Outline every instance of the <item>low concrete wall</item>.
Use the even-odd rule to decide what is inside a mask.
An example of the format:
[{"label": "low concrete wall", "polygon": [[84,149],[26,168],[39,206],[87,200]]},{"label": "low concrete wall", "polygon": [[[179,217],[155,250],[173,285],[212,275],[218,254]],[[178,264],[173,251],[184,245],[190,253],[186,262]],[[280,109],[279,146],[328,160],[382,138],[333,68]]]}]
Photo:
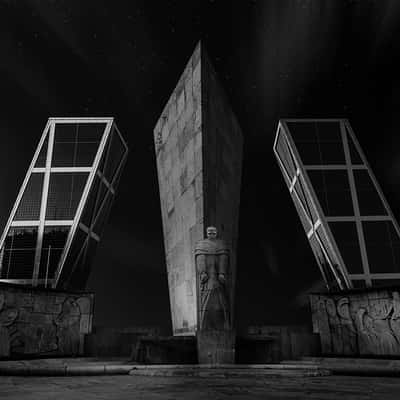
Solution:
[{"label": "low concrete wall", "polygon": [[94,326],[94,327],[91,333],[85,337],[85,355],[92,357],[131,357],[135,358],[138,344],[141,338],[146,337],[155,337],[159,335],[160,329],[156,327],[140,327],[112,328],[108,327]]},{"label": "low concrete wall", "polygon": [[[268,326],[253,326],[249,327],[246,335],[248,339],[259,340],[259,346],[263,346],[266,351],[262,354],[258,354],[258,362],[264,363],[277,362],[284,360],[293,360],[308,356],[319,356],[321,352],[318,335],[312,332],[312,327],[300,325],[270,325]],[[261,340],[264,339],[265,345]]]},{"label": "low concrete wall", "polygon": [[320,335],[322,354],[327,355],[366,356],[396,357],[400,356],[400,288],[381,288],[358,290],[336,293],[310,294],[314,332]]},{"label": "low concrete wall", "polygon": [[93,312],[94,295],[90,293],[71,293],[48,289],[41,289],[29,288],[16,285],[0,284],[0,358],[15,358],[49,356],[73,356],[83,354],[84,342],[84,336],[91,331]]},{"label": "low concrete wall", "polygon": [[132,356],[132,361],[145,364],[197,364],[198,360],[196,342],[196,337],[192,336],[172,336],[164,337],[144,337],[140,338],[135,349],[133,349]]}]

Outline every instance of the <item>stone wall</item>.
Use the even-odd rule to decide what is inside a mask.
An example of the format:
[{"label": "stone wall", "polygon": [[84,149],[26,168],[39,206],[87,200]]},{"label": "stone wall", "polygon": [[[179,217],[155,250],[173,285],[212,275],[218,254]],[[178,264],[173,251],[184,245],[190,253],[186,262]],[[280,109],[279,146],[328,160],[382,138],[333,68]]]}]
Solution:
[{"label": "stone wall", "polygon": [[94,296],[88,293],[70,293],[53,290],[44,290],[23,287],[14,285],[0,284],[0,358],[14,358],[30,356],[69,356],[83,354],[84,336],[91,332]]},{"label": "stone wall", "polygon": [[264,355],[265,359],[261,353],[257,354],[259,362],[264,362],[264,363],[298,359],[311,356],[315,357],[320,355],[319,336],[312,332],[311,326],[299,325],[271,325],[267,326],[253,326],[248,328],[247,338],[259,339],[263,338],[271,340]]},{"label": "stone wall", "polygon": [[235,271],[236,260],[235,255],[238,222],[242,142],[240,129],[221,89],[206,54],[199,44],[196,48],[163,111],[154,129],[154,133],[163,227],[173,330],[175,335],[194,335],[197,328],[196,274],[193,254],[196,243],[204,238],[204,231],[207,226],[214,225],[218,228],[222,238],[232,246],[232,266]]},{"label": "stone wall", "polygon": [[229,296],[231,315],[231,326],[233,326],[233,319],[236,266],[236,251],[237,245],[240,197],[243,141],[241,130],[237,120],[231,108],[225,93],[219,83],[214,68],[202,48],[203,55],[202,60],[202,97],[203,111],[202,116],[204,139],[203,149],[204,169],[204,192],[208,195],[204,196],[204,226],[216,226],[220,235],[231,249],[230,276],[231,281],[227,286],[231,288]]},{"label": "stone wall", "polygon": [[117,328],[101,327],[95,326],[90,334],[86,335],[85,340],[85,356],[94,357],[135,357],[134,354],[136,351],[137,345],[141,338],[146,337],[155,337],[159,335],[160,329],[156,327],[135,327]]},{"label": "stone wall", "polygon": [[174,334],[195,333],[197,308],[196,299],[195,269],[193,259],[193,252],[195,243],[203,238],[204,225],[203,220],[203,178],[201,118],[201,76],[200,47],[198,47],[189,61],[154,130],[164,237],[171,309]]},{"label": "stone wall", "polygon": [[372,356],[380,356],[384,357],[393,356],[400,357],[400,288],[378,288],[374,289],[355,290],[341,293],[327,294],[314,294],[310,295],[314,332],[320,335],[322,354],[327,355]]}]

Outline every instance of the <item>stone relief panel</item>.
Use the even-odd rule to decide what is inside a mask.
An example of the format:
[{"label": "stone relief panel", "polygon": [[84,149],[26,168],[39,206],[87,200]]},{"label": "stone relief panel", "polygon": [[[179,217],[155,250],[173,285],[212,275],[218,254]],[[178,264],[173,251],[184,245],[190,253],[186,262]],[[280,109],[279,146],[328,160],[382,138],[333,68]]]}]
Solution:
[{"label": "stone relief panel", "polygon": [[362,355],[395,356],[400,355],[400,290],[377,290],[349,293],[345,296],[334,294],[310,295],[314,332],[320,334],[322,353],[329,355]]},{"label": "stone relief panel", "polygon": [[24,354],[35,355],[80,355],[83,350],[84,335],[91,332],[91,328],[93,313],[93,294],[71,294],[52,291],[44,291],[12,287],[0,286],[0,358],[10,358]]}]

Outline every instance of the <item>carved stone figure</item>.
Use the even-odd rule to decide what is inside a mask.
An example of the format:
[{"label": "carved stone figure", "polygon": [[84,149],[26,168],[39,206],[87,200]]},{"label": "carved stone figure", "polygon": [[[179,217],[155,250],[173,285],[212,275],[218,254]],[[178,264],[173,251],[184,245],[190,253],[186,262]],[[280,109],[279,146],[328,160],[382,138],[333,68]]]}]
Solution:
[{"label": "carved stone figure", "polygon": [[214,227],[208,227],[206,231],[207,233],[207,238],[197,243],[195,250],[195,259],[199,292],[199,299],[198,303],[199,307],[199,330],[227,330],[231,329],[231,318],[229,295],[228,297],[230,280],[229,271],[229,259],[230,253],[228,248],[224,241],[217,239],[217,229]]},{"label": "carved stone figure", "polygon": [[357,353],[357,332],[356,327],[352,319],[350,311],[350,302],[348,297],[342,297],[337,302],[337,313],[340,318],[340,321],[342,328],[343,354],[349,355]]},{"label": "carved stone figure", "polygon": [[81,314],[79,306],[73,298],[67,298],[63,304],[61,313],[55,318],[54,322],[57,327],[57,334],[59,350],[62,354],[68,354],[77,355],[79,352],[79,348],[80,322]]},{"label": "carved stone figure", "polygon": [[399,351],[399,344],[396,336],[396,332],[392,330],[394,326],[393,322],[398,318],[396,314],[393,319],[394,301],[390,298],[382,298],[380,299],[370,299],[368,309],[362,308],[359,309],[357,315],[357,321],[362,341],[362,343],[366,345],[366,349],[361,349],[361,353],[382,354],[397,354]]},{"label": "carved stone figure", "polygon": [[10,308],[6,307],[5,302],[5,296],[2,294],[0,294],[0,357],[8,357],[10,354],[14,334],[12,327],[18,315],[18,311],[14,308]]},{"label": "carved stone figure", "polygon": [[393,299],[393,312],[390,321],[390,326],[395,336],[398,343],[400,343],[400,297],[399,292],[395,291],[392,293]]},{"label": "carved stone figure", "polygon": [[345,355],[365,355],[400,356],[400,294],[398,290],[390,292],[386,289],[377,289],[374,291],[362,292],[354,294],[350,293],[345,297],[340,297],[336,295],[312,295],[314,331],[320,334],[322,351],[326,354]]}]

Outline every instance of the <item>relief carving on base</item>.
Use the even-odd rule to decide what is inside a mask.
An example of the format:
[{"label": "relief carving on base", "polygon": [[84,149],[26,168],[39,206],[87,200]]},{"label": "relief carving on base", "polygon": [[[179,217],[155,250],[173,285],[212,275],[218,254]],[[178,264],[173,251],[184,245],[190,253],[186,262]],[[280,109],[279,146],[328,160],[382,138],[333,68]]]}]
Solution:
[{"label": "relief carving on base", "polygon": [[400,329],[399,320],[400,316],[399,311],[399,292],[392,292],[392,298],[378,299],[369,299],[369,308],[360,308],[357,313],[356,321],[359,333],[360,344],[362,348],[366,348],[372,354],[400,354]]},{"label": "relief carving on base", "polygon": [[[90,299],[85,297],[57,297],[63,303],[55,303],[55,298],[50,296],[46,297],[37,297],[29,304],[24,304],[20,301],[21,305],[14,304],[19,293],[13,293],[9,298],[11,303],[7,305],[7,297],[4,293],[0,293],[0,357],[7,357],[20,354],[44,354],[79,355],[81,335],[88,332],[81,332],[81,323],[84,318],[89,318],[88,311],[90,307]],[[35,301],[36,308],[32,306]]]},{"label": "relief carving on base", "polygon": [[0,294],[0,356],[3,354],[10,354],[11,348],[18,336],[18,332],[16,331],[14,323],[18,316],[18,310],[14,308],[10,307],[6,307],[5,300],[5,296],[2,294]]},{"label": "relief carving on base", "polygon": [[324,295],[320,296],[312,317],[316,320],[321,339],[322,348],[323,352],[328,354],[367,355],[400,355],[400,297],[399,292],[380,291],[353,296],[343,297]]}]

